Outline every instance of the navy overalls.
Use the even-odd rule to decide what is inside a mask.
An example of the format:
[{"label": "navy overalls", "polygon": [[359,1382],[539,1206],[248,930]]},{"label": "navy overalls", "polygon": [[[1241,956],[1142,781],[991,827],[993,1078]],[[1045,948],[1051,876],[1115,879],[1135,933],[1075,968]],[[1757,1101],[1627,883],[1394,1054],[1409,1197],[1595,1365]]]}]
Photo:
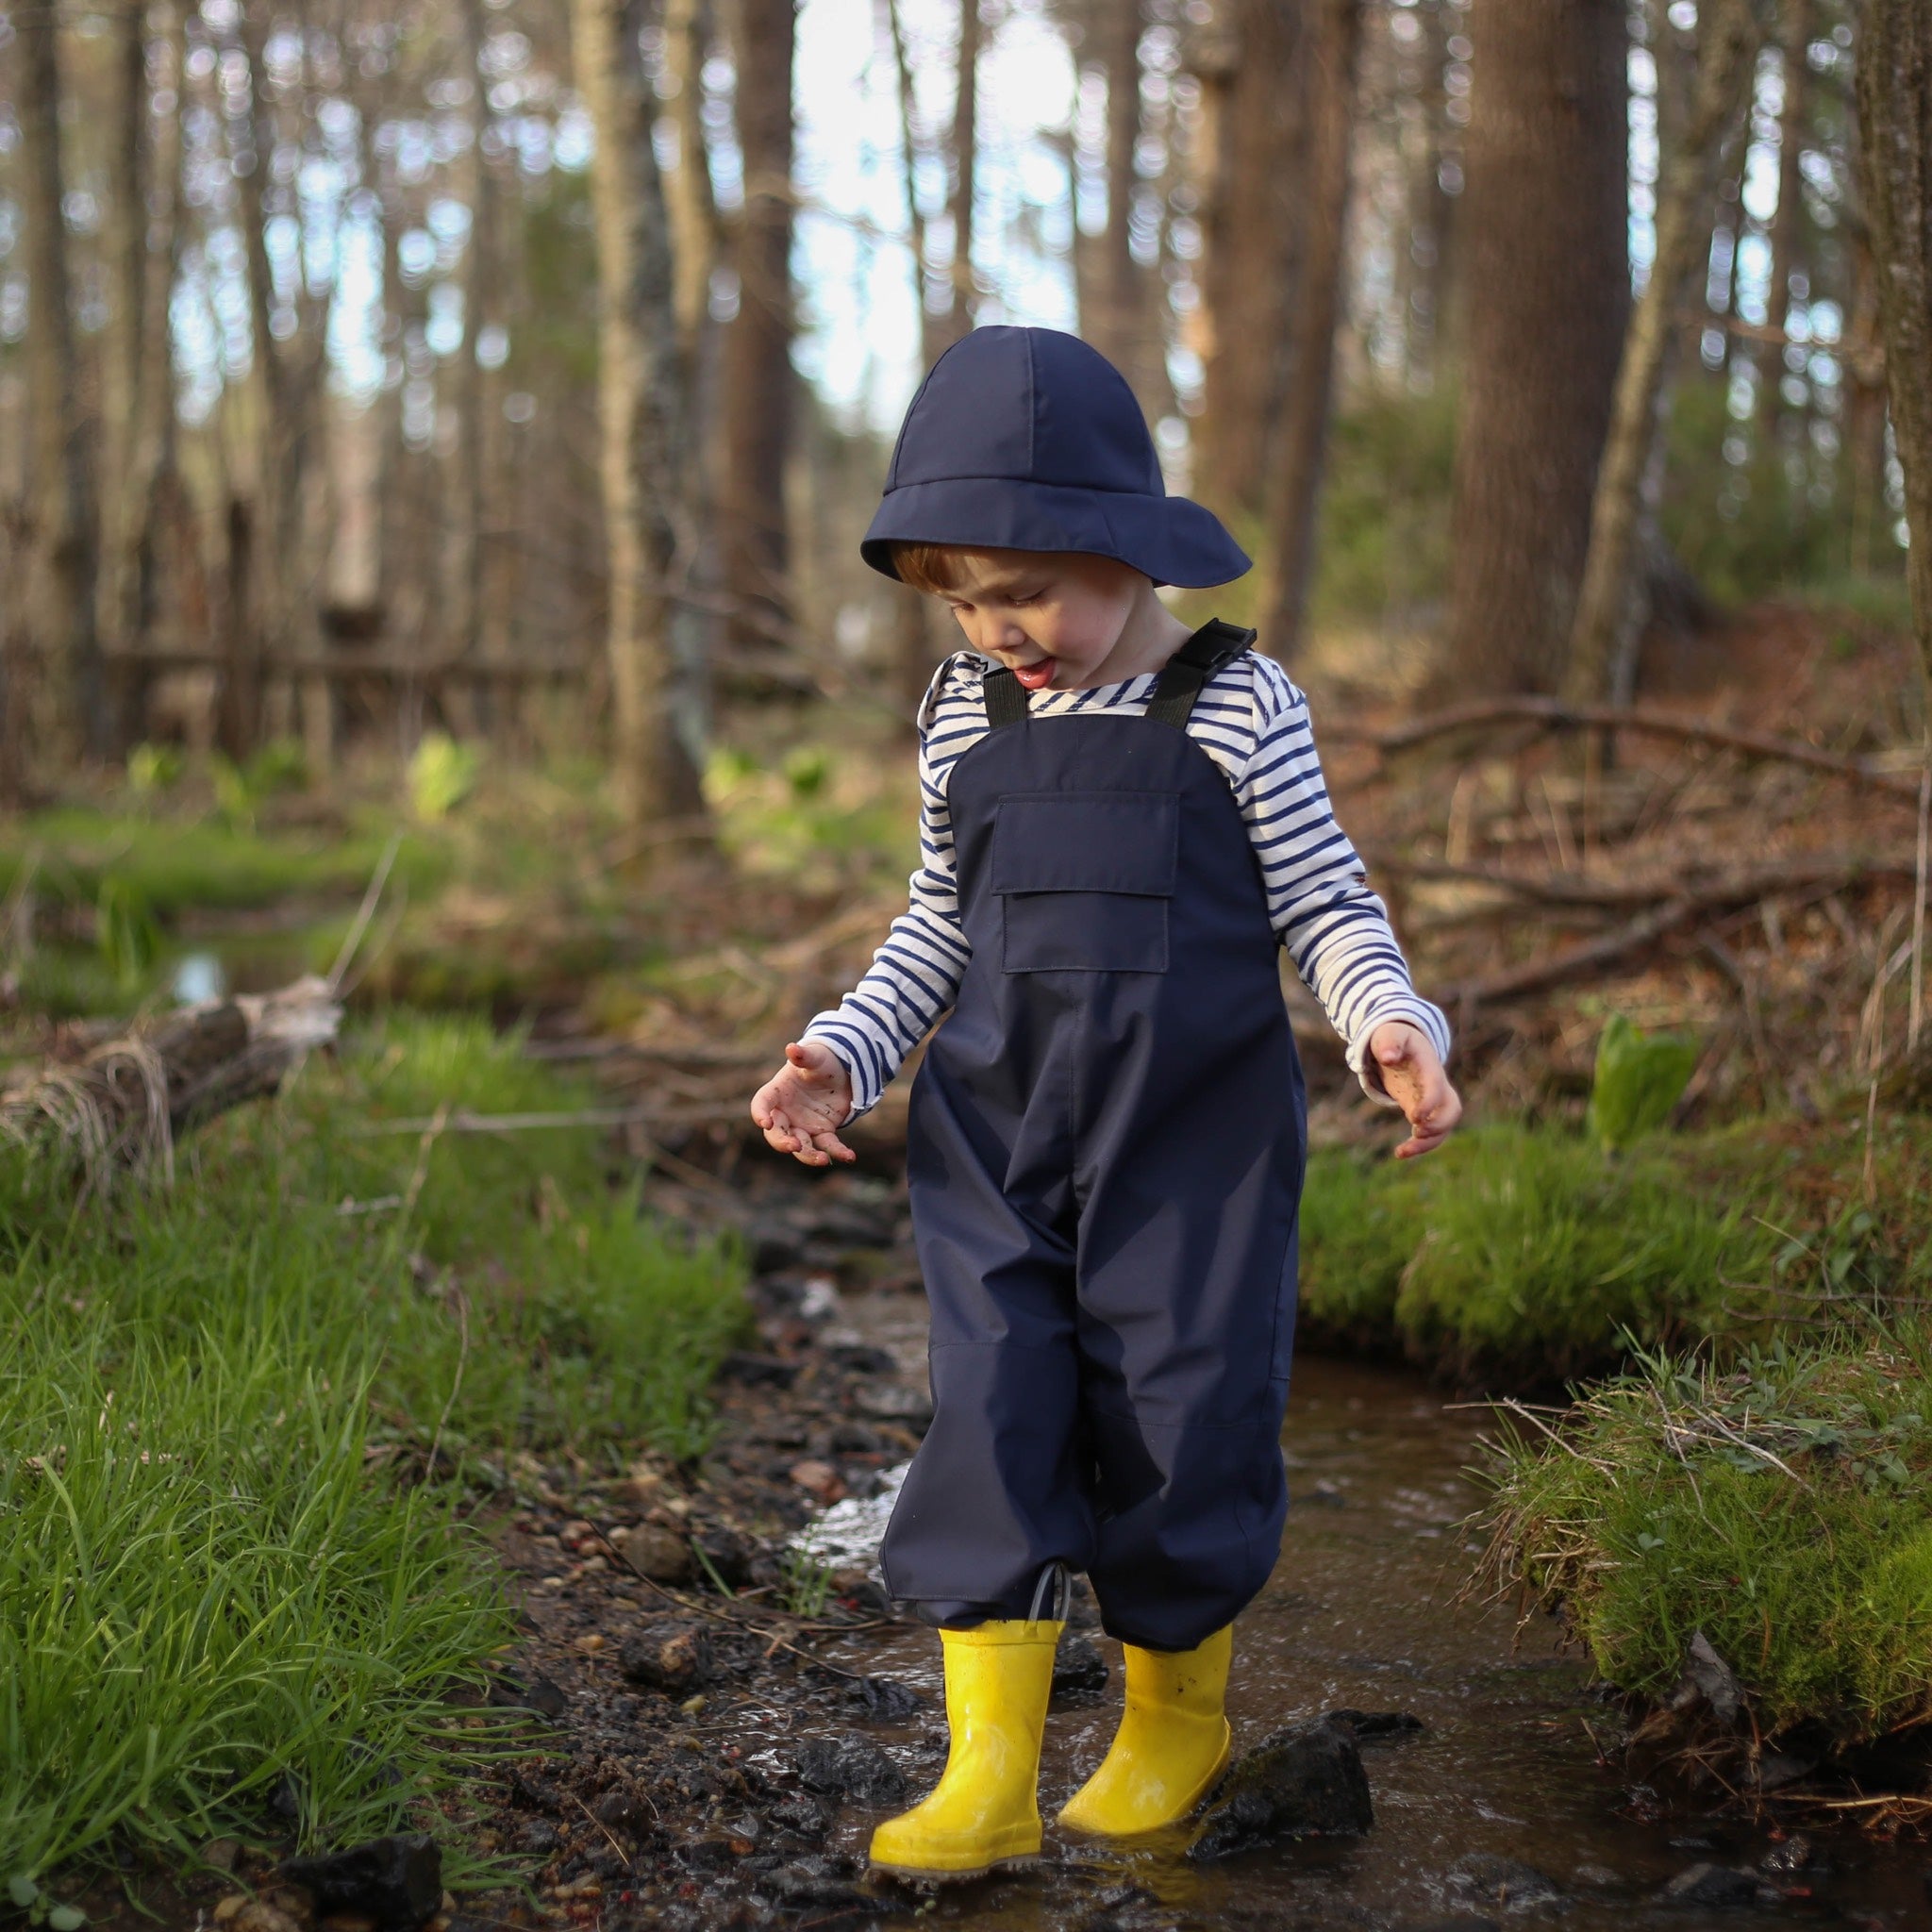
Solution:
[{"label": "navy overalls", "polygon": [[1295,1314],[1297,1211],[1306,1153],[1305,1096],[1258,863],[1226,777],[1184,728],[1201,684],[1253,640],[1218,621],[1195,634],[1162,672],[1147,716],[1028,717],[1024,689],[1005,670],[986,676],[990,731],[958,759],[949,777],[961,916],[971,953],[954,1009],[934,1036],[911,1093],[908,1173],[918,1253],[930,1300],[934,1421],[908,1477],[883,1544],[886,1586],[935,1623],[1036,1615],[1041,1578],[1056,1562],[1088,1574],[1109,1634],[1152,1650],[1189,1650],[1233,1619],[1265,1583],[1277,1556],[1287,1500],[1279,1446]]}]

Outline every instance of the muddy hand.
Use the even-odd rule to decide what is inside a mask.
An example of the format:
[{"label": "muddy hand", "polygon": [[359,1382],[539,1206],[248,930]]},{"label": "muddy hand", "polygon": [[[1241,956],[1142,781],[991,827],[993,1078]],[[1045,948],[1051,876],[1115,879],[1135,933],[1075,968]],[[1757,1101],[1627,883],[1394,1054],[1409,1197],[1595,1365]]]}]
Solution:
[{"label": "muddy hand", "polygon": [[750,1114],[774,1150],[791,1154],[804,1164],[824,1167],[834,1159],[852,1163],[857,1155],[839,1139],[835,1129],[845,1122],[853,1109],[849,1074],[836,1055],[817,1041],[788,1044],[786,1067],[760,1088],[751,1102]]},{"label": "muddy hand", "polygon": [[1412,1158],[1434,1150],[1447,1138],[1461,1117],[1462,1106],[1431,1042],[1419,1028],[1407,1023],[1389,1022],[1375,1029],[1370,1047],[1384,1090],[1400,1106],[1411,1127],[1410,1138],[1394,1150],[1396,1158]]}]

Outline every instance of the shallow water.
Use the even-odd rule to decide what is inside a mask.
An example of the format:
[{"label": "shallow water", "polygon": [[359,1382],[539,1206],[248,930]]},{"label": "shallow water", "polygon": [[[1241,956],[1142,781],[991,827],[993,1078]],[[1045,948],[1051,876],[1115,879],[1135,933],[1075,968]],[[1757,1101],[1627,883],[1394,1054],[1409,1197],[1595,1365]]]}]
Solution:
[{"label": "shallow water", "polygon": [[[1181,1845],[1108,1855],[1049,1835],[1046,1871],[943,1890],[926,1909],[931,1918],[991,1932],[1056,1932],[1090,1924],[1149,1927],[1384,1925],[1407,1928],[1550,1916],[1550,1907],[1519,1913],[1454,1882],[1451,1869],[1469,1853],[1498,1854],[1546,1873],[1565,1892],[1562,1924],[1571,1928],[1733,1926],[1752,1913],[1656,1905],[1657,1889],[1697,1861],[1753,1867],[1777,1841],[1771,1828],[1681,1815],[1649,1823],[1636,1815],[1616,1763],[1599,1763],[1590,1726],[1615,1728],[1549,1618],[1518,1630],[1510,1609],[1457,1607],[1452,1599],[1472,1557],[1461,1522],[1481,1499],[1467,1472],[1477,1459],[1485,1412],[1451,1408],[1423,1382],[1394,1369],[1305,1358],[1297,1364],[1284,1445],[1296,1501],[1274,1578],[1239,1624],[1230,1707],[1238,1752],[1274,1727],[1339,1707],[1412,1712],[1428,1726],[1421,1737],[1364,1745],[1378,1823],[1361,1841],[1301,1842],[1196,1870],[1180,1857]],[[1932,1846],[1876,1844],[1846,1833],[1812,1835],[1828,1872],[1778,1882],[1792,1893],[1774,1913],[1818,1925],[1932,1926]],[[903,1627],[826,1655],[906,1681],[930,1697],[930,1716],[875,1732],[923,1789],[937,1769],[942,1700],[936,1636]],[[1119,1647],[1102,1639],[1113,1676],[1108,1697],[1050,1717],[1041,1795],[1048,1816],[1103,1755],[1119,1703]],[[916,1296],[880,1294],[848,1305],[856,1328],[923,1379],[923,1306]],[[872,1817],[848,1811],[838,1848],[862,1854]],[[1103,1874],[1142,1896],[1109,1909],[1094,1893]]]}]

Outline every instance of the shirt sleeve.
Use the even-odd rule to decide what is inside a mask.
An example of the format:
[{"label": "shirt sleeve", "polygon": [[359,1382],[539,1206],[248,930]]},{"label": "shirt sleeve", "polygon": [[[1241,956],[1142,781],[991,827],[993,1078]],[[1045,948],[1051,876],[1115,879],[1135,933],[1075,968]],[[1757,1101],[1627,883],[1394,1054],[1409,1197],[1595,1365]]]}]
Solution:
[{"label": "shirt sleeve", "polygon": [[1251,652],[1256,729],[1255,750],[1233,788],[1264,877],[1271,923],[1302,978],[1346,1045],[1347,1063],[1374,1100],[1394,1106],[1368,1052],[1374,1031],[1388,1021],[1403,1021],[1419,1027],[1445,1061],[1451,1046],[1448,1024],[1441,1010],[1417,993],[1383,902],[1367,885],[1364,865],[1333,814],[1314,743],[1306,698],[1276,662]]},{"label": "shirt sleeve", "polygon": [[920,864],[909,879],[908,909],[895,920],[858,985],[834,1008],[814,1015],[801,1037],[824,1043],[845,1066],[853,1087],[853,1119],[872,1109],[912,1049],[954,1004],[970,953],[959,913],[954,839],[946,792],[935,767],[933,730],[938,703],[957,667],[951,658],[936,672],[919,713]]}]

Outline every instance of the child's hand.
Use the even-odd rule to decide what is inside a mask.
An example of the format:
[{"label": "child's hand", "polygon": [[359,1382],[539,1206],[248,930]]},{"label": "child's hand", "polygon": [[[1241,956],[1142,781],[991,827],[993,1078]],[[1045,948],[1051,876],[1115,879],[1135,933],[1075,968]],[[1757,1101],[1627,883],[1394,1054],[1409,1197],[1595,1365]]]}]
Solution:
[{"label": "child's hand", "polygon": [[1461,1117],[1462,1106],[1431,1042],[1420,1029],[1409,1023],[1391,1021],[1375,1028],[1369,1048],[1386,1091],[1399,1104],[1411,1127],[1410,1139],[1395,1149],[1395,1158],[1411,1158],[1432,1151],[1445,1140]]},{"label": "child's hand", "polygon": [[851,1113],[852,1094],[849,1075],[835,1053],[816,1041],[786,1046],[787,1065],[754,1095],[749,1110],[770,1146],[812,1166],[827,1166],[833,1158],[851,1163],[857,1156],[834,1132]]}]

